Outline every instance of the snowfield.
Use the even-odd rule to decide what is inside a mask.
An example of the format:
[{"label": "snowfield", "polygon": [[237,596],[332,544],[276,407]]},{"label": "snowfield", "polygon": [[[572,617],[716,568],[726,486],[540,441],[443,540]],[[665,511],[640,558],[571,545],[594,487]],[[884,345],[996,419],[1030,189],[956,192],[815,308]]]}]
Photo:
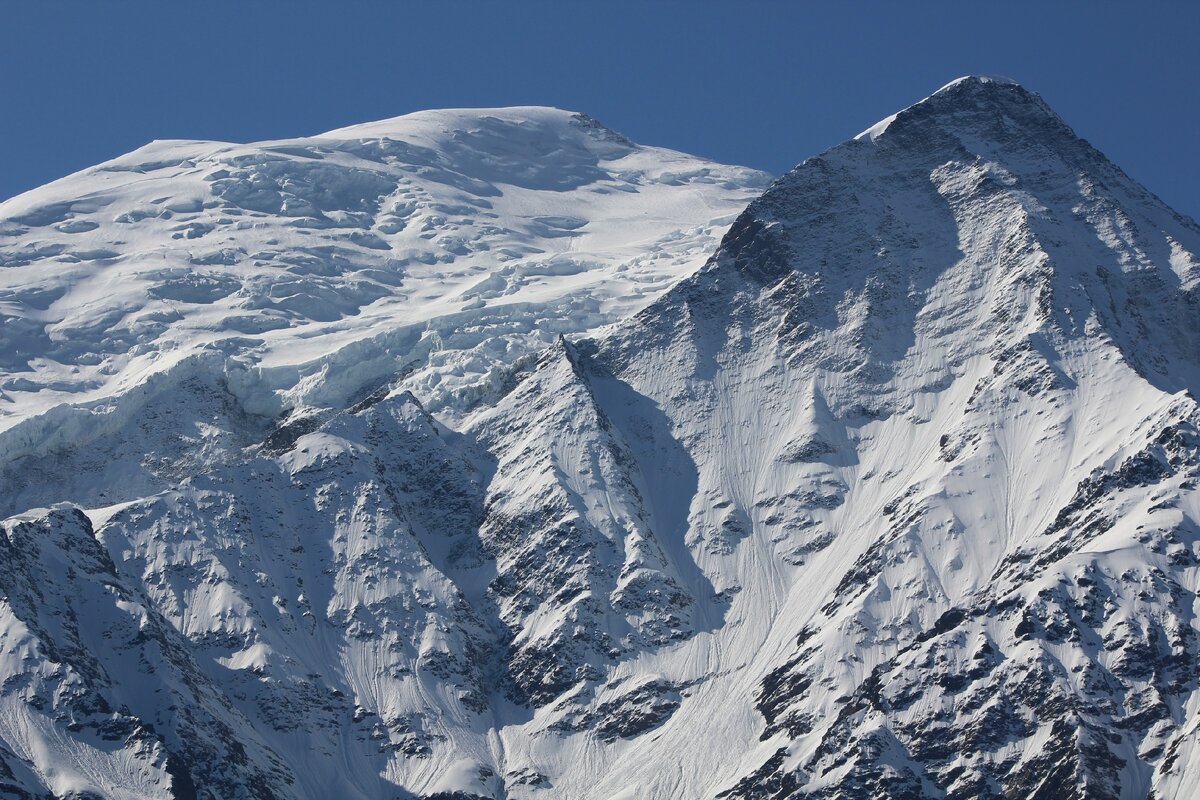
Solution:
[{"label": "snowfield", "polygon": [[761,192],[762,175],[633,144],[585,116],[544,109],[428,112],[277,144],[160,143],[0,205],[2,306],[0,480],[0,794],[7,796],[342,798],[1187,798],[1199,777],[1200,585],[1200,227],[1166,207],[1076,135],[1034,94],[1009,80],[968,76],[794,169]]},{"label": "snowfield", "polygon": [[546,108],[427,111],[302,139],[244,145],[186,141],[161,141],[0,204],[0,428],[8,428],[54,404],[105,401],[200,352],[220,352],[235,370],[247,371],[285,406],[339,405],[365,384],[393,380],[398,374],[434,408],[453,415],[495,389],[500,368],[539,351],[560,334],[582,333],[638,310],[704,262],[736,214],[767,184],[767,175],[658,148],[639,147],[582,114]]}]

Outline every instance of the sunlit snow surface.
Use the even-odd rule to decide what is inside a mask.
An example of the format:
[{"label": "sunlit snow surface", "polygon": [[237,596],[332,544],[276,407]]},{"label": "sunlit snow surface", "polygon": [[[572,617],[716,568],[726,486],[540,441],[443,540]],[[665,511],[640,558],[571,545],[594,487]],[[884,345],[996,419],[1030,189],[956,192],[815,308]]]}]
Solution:
[{"label": "sunlit snow surface", "polygon": [[347,393],[402,373],[431,409],[454,414],[494,388],[498,369],[546,346],[559,334],[587,331],[637,310],[704,261],[737,212],[766,185],[763,173],[633,144],[582,114],[533,107],[422,112],[307,138],[245,145],[188,141],[161,141],[0,204],[0,430],[60,402],[80,403],[114,395],[200,350],[218,351],[232,359],[230,368],[254,368],[267,390],[285,392],[284,405],[339,403]]},{"label": "sunlit snow surface", "polygon": [[[756,175],[631,146],[587,119],[550,111],[436,112],[273,147],[234,148],[194,174],[203,214],[247,224],[246,260],[145,277],[136,259],[55,260],[126,237],[122,225],[154,225],[159,259],[192,241],[158,217],[86,230],[48,195],[9,229],[30,263],[0,274],[41,276],[54,291],[11,301],[4,334],[38,353],[11,356],[10,419],[44,410],[0,437],[0,786],[39,793],[95,792],[107,797],[462,798],[1145,798],[1188,798],[1197,778],[1200,419],[1200,233],[1082,141],[1035,96],[1009,81],[968,77],[788,173],[741,213],[703,266],[703,250]],[[373,188],[379,127],[408,126],[397,171],[469,208],[456,217],[426,196],[412,213],[344,200]],[[491,225],[505,228],[484,253],[447,251],[439,238]],[[144,352],[123,334],[134,321],[169,308]],[[77,310],[112,296],[137,306],[118,318]],[[65,338],[42,328],[88,318],[97,332]],[[138,291],[93,286],[109,273],[140,275]],[[618,167],[649,159],[659,179],[631,178]],[[46,406],[88,392],[110,398],[89,407]],[[693,176],[674,186],[664,163],[692,164]],[[358,286],[390,289],[352,312]],[[83,393],[35,381],[101,380]],[[512,287],[530,306],[497,306]],[[153,174],[119,174],[128,192]],[[583,252],[594,268],[563,267]],[[458,222],[424,231],[428,216]],[[340,185],[337,210],[322,191]],[[639,228],[642,211],[664,225]]]}]

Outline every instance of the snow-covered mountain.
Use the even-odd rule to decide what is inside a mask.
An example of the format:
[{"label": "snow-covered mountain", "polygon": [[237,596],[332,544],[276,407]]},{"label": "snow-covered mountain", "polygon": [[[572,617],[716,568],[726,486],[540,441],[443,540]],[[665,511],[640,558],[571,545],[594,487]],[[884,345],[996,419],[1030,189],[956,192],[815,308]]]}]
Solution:
[{"label": "snow-covered mountain", "polygon": [[[1072,132],[1036,95],[1006,80],[965,77],[783,176],[739,215],[703,267],[704,250],[758,176],[631,144],[584,117],[532,109],[424,114],[291,143],[250,147],[169,144],[161,178],[145,151],[112,164],[143,164],[144,174],[91,170],[5,204],[9,298],[3,332],[10,426],[0,439],[4,555],[0,568],[0,796],[461,798],[1186,797],[1200,776],[1200,650],[1196,618],[1200,563],[1200,408],[1200,228],[1163,205]],[[495,218],[419,205],[402,228],[387,227],[394,190],[378,191],[360,171],[487,202]],[[225,241],[231,264],[188,262],[190,222]],[[200,201],[169,216],[112,222],[166,195],[156,180]],[[469,237],[487,226],[486,250],[446,251],[438,236]],[[426,216],[448,226],[422,239]],[[360,283],[380,294],[353,306]]]},{"label": "snow-covered mountain", "polygon": [[190,141],[161,141],[0,204],[0,431],[57,404],[107,400],[197,354],[220,354],[269,393],[284,393],[283,405],[337,406],[354,390],[403,377],[431,408],[452,413],[469,407],[503,381],[496,368],[534,354],[562,334],[581,333],[630,314],[704,262],[735,215],[767,184],[765,174],[633,143],[585,115],[545,107],[422,112],[306,138],[245,145]]}]

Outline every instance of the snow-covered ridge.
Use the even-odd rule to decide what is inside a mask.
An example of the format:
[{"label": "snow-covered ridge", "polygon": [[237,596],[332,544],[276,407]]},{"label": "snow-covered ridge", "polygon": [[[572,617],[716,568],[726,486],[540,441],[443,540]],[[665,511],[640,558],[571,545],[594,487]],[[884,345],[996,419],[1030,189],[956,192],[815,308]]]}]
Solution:
[{"label": "snow-covered ridge", "polygon": [[[1196,710],[1197,521],[1200,228],[1164,206],[1081,139],[1033,93],[1010,83],[967,78],[892,117],[871,141],[852,140],[806,161],[779,180],[739,218],[708,265],[597,344],[599,365],[661,410],[698,471],[687,531],[704,574],[740,587],[713,645],[684,646],[675,670],[654,667],[669,683],[705,679],[696,702],[684,702],[654,741],[684,758],[691,794],[724,797],[1186,797],[1198,768],[1191,740]],[[650,796],[679,793],[674,778],[661,778],[656,756],[622,754],[622,777],[600,787],[596,796],[618,796],[618,786],[637,784]],[[727,722],[720,737],[687,738],[712,723],[711,704],[730,696],[752,696],[758,714]]]},{"label": "snow-covered ridge", "polygon": [[1005,77],[984,75],[968,75],[956,79],[948,83],[928,97],[900,111],[881,120],[853,138],[857,140],[873,141],[884,132],[898,117],[926,104],[935,99],[947,94],[973,90],[991,85],[995,87],[1011,87],[1011,91],[1026,94],[1031,93],[1015,81]]},{"label": "snow-covered ridge", "polygon": [[[767,181],[762,173],[634,144],[585,115],[556,109],[526,107],[422,112],[305,138],[243,145],[215,142],[161,141],[0,204],[0,428],[6,428],[59,402],[79,403],[120,394],[158,370],[204,348],[262,372],[290,406],[334,400],[403,371],[431,406],[453,415],[493,388],[497,370],[546,345],[558,334],[584,332],[639,308],[703,262],[731,219]],[[339,351],[354,343],[376,352],[336,379]],[[306,394],[316,374],[325,387],[317,398]]]}]

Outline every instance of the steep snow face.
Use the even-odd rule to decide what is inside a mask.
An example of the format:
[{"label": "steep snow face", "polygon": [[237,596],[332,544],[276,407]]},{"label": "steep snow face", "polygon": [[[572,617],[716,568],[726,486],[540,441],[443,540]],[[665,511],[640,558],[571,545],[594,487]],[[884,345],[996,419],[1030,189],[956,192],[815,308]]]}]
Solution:
[{"label": "steep snow face", "polygon": [[685,639],[695,632],[698,601],[708,602],[711,592],[686,549],[668,546],[682,532],[681,519],[671,517],[658,499],[634,451],[637,436],[650,432],[629,429],[604,410],[607,387],[581,371],[581,355],[565,340],[545,353],[538,369],[496,408],[476,419],[469,431],[497,458],[479,536],[495,563],[496,575],[491,587],[499,600],[500,616],[513,632],[510,678],[518,701],[540,707],[565,694],[574,703],[603,677],[609,664],[632,654]]},{"label": "steep snow face", "polygon": [[[491,323],[455,305],[472,276],[408,265],[441,344],[397,300],[391,329],[370,330],[368,308],[333,322],[284,314],[288,325],[192,349],[78,365],[138,385],[97,404],[59,407],[0,438],[1,548],[0,785],[17,796],[91,792],[112,797],[411,798],[1186,797],[1199,772],[1197,593],[1200,585],[1199,233],[1083,142],[1035,95],[1008,81],[966,77],[783,176],[737,218],[710,260],[660,296],[596,301],[613,314],[637,313],[588,339],[555,338],[537,357],[520,357],[556,329],[548,297],[499,307]],[[461,112],[434,112],[332,133],[275,156],[284,164],[365,166],[354,147],[402,148],[416,178],[498,205],[515,197],[586,198],[619,221],[652,191],[693,197],[714,187],[697,177],[619,192],[615,164],[650,156],[585,118],[521,108],[461,126]],[[288,226],[293,207],[307,220],[345,220],[314,193],[333,179],[241,180],[231,162],[221,180],[248,217],[285,241],[348,235],[341,227]],[[605,297],[586,271],[514,290]],[[485,387],[447,351],[499,366]],[[633,281],[614,256],[593,275]],[[174,319],[179,335],[220,298]],[[588,241],[592,223],[573,228],[572,248]],[[471,181],[437,171],[472,163]],[[272,320],[274,307],[237,313]],[[118,257],[94,271],[132,268]],[[458,255],[464,270],[488,256]]]},{"label": "steep snow face", "polygon": [[194,796],[198,785],[214,796],[238,796],[287,782],[269,746],[246,726],[227,691],[214,685],[197,665],[186,637],[154,608],[136,578],[128,581],[96,535],[89,518],[77,509],[61,508],[11,518],[0,525],[4,598],[0,603],[0,642],[5,680],[0,700],[0,785],[9,797],[90,797],[134,798]]},{"label": "steep snow face", "polygon": [[[563,791],[610,797],[636,785],[638,796],[817,797],[889,796],[1183,797],[1195,776],[1196,634],[1199,323],[1196,288],[1200,230],[1162,205],[1076,136],[1034,95],[1012,83],[966,78],[896,115],[875,132],[802,163],[747,209],[708,266],[592,347],[583,368],[621,383],[650,410],[639,419],[686,450],[694,475],[658,491],[689,505],[685,542],[713,586],[732,598],[720,628],[618,667],[597,694],[603,703],[625,675],[648,673],[669,685],[690,687],[672,714],[640,748],[570,743],[574,757],[607,765],[562,780]],[[531,751],[552,759],[534,738]]]},{"label": "steep snow face", "polygon": [[419,391],[430,407],[451,416],[497,388],[504,367],[549,345],[559,333],[581,333],[637,310],[705,260],[732,219],[767,182],[762,173],[634,144],[584,115],[546,107],[423,112],[301,139],[244,145],[189,141],[158,142],[0,204],[0,429],[8,428],[55,403],[81,403],[112,397],[204,349],[263,375],[266,392],[281,393],[284,406],[337,406],[356,391],[404,373],[406,387]]}]

